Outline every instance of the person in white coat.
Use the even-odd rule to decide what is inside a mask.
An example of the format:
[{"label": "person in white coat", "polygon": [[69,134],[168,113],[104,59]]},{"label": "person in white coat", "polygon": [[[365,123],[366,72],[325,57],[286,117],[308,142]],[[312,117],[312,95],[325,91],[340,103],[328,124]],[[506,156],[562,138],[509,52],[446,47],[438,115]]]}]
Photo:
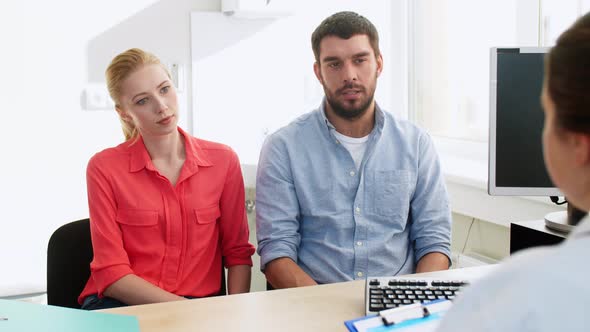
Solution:
[{"label": "person in white coat", "polygon": [[[590,265],[587,260],[590,253],[590,218],[586,216],[563,243],[557,246],[526,250],[503,262],[497,271],[466,289],[446,315],[438,328],[438,332],[479,331],[590,331]],[[546,57],[545,81],[541,98],[545,116],[543,143],[545,163],[552,180],[565,195],[570,203],[584,211],[590,211],[590,12],[561,35]]]}]

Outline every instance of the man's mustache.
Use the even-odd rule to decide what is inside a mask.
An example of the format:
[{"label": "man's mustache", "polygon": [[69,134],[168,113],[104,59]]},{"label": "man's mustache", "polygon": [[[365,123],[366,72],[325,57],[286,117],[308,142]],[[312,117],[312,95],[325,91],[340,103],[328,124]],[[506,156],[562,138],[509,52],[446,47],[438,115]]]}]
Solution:
[{"label": "man's mustache", "polygon": [[364,92],[364,87],[361,85],[353,83],[350,83],[346,84],[337,90],[337,93],[340,94],[345,90],[353,89],[358,90],[362,92]]}]

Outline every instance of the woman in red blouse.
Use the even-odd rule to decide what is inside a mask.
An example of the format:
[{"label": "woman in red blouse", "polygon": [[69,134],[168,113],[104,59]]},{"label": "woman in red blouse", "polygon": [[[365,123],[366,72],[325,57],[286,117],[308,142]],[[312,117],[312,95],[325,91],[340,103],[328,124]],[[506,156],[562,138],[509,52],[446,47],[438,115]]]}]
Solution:
[{"label": "woman in red blouse", "polygon": [[139,49],[130,49],[116,56],[106,70],[107,84],[122,125],[126,141],[118,146],[101,151],[92,157],[87,168],[87,183],[91,230],[94,258],[91,264],[91,275],[78,300],[84,309],[100,309],[110,307],[179,300],[216,295],[220,292],[222,262],[228,270],[228,294],[249,292],[254,247],[248,241],[249,233],[244,204],[245,194],[239,161],[232,149],[222,144],[196,139],[178,127],[178,104],[177,95],[169,74],[157,57]]}]

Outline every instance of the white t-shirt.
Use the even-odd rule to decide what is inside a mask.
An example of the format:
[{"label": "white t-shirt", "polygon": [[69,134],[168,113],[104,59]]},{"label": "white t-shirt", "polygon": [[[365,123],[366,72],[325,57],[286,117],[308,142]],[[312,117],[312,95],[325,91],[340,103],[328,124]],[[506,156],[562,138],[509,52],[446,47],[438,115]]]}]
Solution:
[{"label": "white t-shirt", "polygon": [[357,170],[359,170],[362,161],[366,150],[367,144],[368,138],[369,140],[369,135],[359,138],[355,138],[343,135],[335,130],[333,130],[334,135],[343,146],[348,150],[352,157],[354,161]]},{"label": "white t-shirt", "polygon": [[445,316],[437,332],[488,331],[516,332],[537,331],[543,332],[566,331],[590,331],[590,264],[588,260],[590,253],[590,217],[585,217],[564,242],[558,246],[529,249],[511,256],[507,261],[503,262],[497,271],[477,281],[458,296],[453,306]]}]

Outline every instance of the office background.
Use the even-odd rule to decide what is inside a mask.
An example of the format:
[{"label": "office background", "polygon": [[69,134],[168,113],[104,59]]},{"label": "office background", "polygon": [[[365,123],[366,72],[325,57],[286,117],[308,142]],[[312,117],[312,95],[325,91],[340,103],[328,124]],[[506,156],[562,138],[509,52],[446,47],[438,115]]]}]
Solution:
[{"label": "office background", "polygon": [[[3,112],[0,138],[3,155],[0,182],[2,216],[0,236],[0,261],[2,265],[0,297],[44,293],[46,246],[50,235],[59,225],[88,216],[84,172],[88,159],[97,151],[121,143],[122,137],[117,116],[105,95],[104,70],[113,56],[129,47],[140,47],[153,52],[178,69],[182,126],[198,136],[223,142],[234,147],[242,159],[249,200],[253,200],[254,173],[258,147],[266,135],[317,104],[322,91],[312,76],[312,54],[309,44],[310,33],[322,18],[336,11],[348,9],[362,13],[376,24],[380,32],[386,70],[378,82],[377,101],[400,118],[409,118],[428,129],[434,136],[443,164],[453,207],[453,255],[468,254],[481,262],[498,260],[508,255],[508,225],[510,221],[542,218],[545,213],[559,209],[544,198],[490,197],[485,193],[487,147],[485,133],[487,124],[480,116],[486,113],[484,97],[452,98],[470,78],[466,76],[457,83],[448,77],[459,77],[452,50],[469,51],[469,40],[454,48],[445,44],[446,37],[458,32],[449,22],[462,22],[477,31],[505,10],[510,10],[508,28],[502,30],[514,44],[535,46],[550,45],[557,34],[580,13],[590,8],[588,0],[557,0],[487,1],[479,9],[471,8],[467,0],[398,0],[328,0],[304,2],[279,0],[290,12],[288,16],[272,15],[254,20],[223,16],[220,0],[208,0],[50,1],[31,0],[0,3],[0,38],[2,42],[0,92]],[[437,116],[464,121],[457,128],[472,128],[459,133],[454,126],[435,127]],[[217,25],[197,33],[200,22],[193,21],[202,15]],[[254,290],[262,290],[263,277],[258,272],[254,279]],[[227,33],[227,24],[239,27],[238,36]],[[480,57],[487,58],[487,45],[478,45]],[[449,91],[440,88],[445,82],[451,82]],[[285,35],[279,41],[260,39],[280,37],[282,31]],[[252,232],[256,222],[249,213]],[[476,17],[484,23],[474,27]],[[486,32],[494,35],[494,26]],[[479,85],[488,78],[479,78]]]}]

